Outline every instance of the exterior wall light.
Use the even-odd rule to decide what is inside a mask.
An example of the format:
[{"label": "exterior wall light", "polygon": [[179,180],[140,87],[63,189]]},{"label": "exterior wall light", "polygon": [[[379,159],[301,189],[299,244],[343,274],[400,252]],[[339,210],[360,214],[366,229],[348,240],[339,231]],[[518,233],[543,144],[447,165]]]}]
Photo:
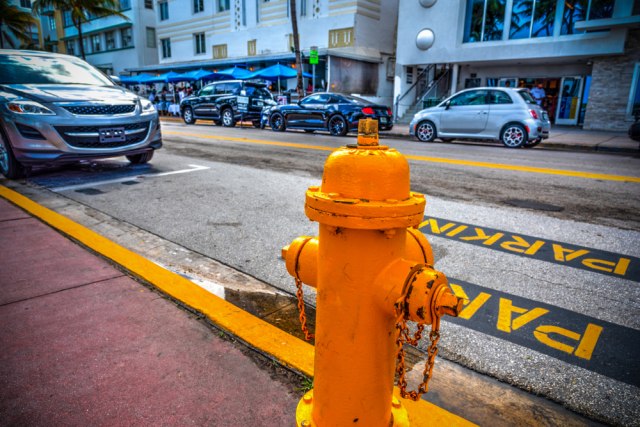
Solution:
[{"label": "exterior wall light", "polygon": [[437,1],[438,0],[419,0],[420,5],[426,8],[429,8],[433,6]]},{"label": "exterior wall light", "polygon": [[416,38],[416,46],[421,50],[426,50],[433,46],[435,40],[435,36],[434,32],[430,29],[422,29],[418,34]]}]

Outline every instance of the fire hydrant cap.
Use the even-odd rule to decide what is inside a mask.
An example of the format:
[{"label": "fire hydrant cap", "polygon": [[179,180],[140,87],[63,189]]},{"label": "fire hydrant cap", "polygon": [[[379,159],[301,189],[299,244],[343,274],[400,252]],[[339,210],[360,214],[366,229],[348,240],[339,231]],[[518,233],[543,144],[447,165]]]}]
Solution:
[{"label": "fire hydrant cap", "polygon": [[418,225],[422,218],[425,205],[424,195],[410,192],[410,181],[409,166],[405,157],[396,150],[373,142],[366,145],[350,145],[334,151],[326,160],[321,188],[311,186],[307,192],[305,212],[309,218],[324,224],[353,228],[376,229],[401,228]]}]

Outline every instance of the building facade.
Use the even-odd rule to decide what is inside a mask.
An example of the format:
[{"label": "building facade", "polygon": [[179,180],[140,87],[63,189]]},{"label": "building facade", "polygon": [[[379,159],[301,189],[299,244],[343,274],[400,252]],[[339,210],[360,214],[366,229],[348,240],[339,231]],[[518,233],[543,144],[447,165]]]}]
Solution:
[{"label": "building facade", "polygon": [[633,111],[640,106],[640,1],[634,0],[400,0],[396,73],[394,93],[399,114],[412,112],[430,99],[436,100],[464,88],[482,86],[543,87],[546,95],[543,103],[553,122],[559,125],[580,125],[587,129],[626,130],[633,119]]},{"label": "building facade", "polygon": [[[117,75],[125,72],[126,68],[143,66],[158,63],[156,28],[155,7],[153,0],[120,0],[120,6],[121,12],[127,19],[118,16],[96,17],[89,17],[89,21],[82,24],[82,32],[85,57],[87,61],[109,75]],[[60,39],[62,43],[58,51],[80,57],[80,42],[77,29],[73,25],[70,12],[61,11],[59,23],[62,27],[63,35]],[[54,14],[53,19],[57,22]]]},{"label": "building facade", "polygon": [[[155,2],[156,10],[159,66],[127,67],[133,73],[175,71],[182,72],[200,68],[212,70],[238,66],[253,70],[276,64],[295,66],[290,5],[288,0],[159,0]],[[314,76],[316,90],[325,89],[358,94],[391,102],[393,90],[393,69],[388,73],[388,63],[394,52],[398,0],[298,0],[296,4],[301,50],[304,56],[303,70]],[[316,47],[319,58],[315,68],[308,63],[311,47]],[[284,88],[292,89],[295,82],[282,82]]]},{"label": "building facade", "polygon": [[[30,25],[25,35],[26,35],[29,42],[24,41],[17,37],[7,26],[0,23],[0,36],[1,44],[4,49],[11,49],[28,48],[32,49],[40,46],[40,28],[38,23]],[[20,10],[24,12],[31,12],[31,0],[9,0],[9,5],[17,7]]]}]

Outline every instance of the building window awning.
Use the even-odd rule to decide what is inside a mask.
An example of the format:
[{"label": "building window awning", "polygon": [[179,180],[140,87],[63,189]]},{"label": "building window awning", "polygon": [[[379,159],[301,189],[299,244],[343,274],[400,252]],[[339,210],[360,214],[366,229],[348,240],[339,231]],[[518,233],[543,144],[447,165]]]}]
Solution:
[{"label": "building window awning", "polygon": [[[132,27],[133,24],[129,22],[125,22],[108,27],[101,28],[97,30],[87,32],[83,32],[83,38],[87,36],[93,35],[121,28]],[[70,40],[79,38],[80,37],[76,34],[63,37],[59,40]]]},{"label": "building window awning", "polygon": [[640,14],[635,16],[631,16],[615,18],[596,19],[576,22],[573,27],[577,30],[603,30],[621,28],[637,27],[640,26]]}]

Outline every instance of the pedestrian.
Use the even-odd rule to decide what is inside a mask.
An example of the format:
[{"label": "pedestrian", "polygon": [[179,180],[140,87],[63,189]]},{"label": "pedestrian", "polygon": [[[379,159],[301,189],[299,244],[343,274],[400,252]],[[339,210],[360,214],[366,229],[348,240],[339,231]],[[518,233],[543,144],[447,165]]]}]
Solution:
[{"label": "pedestrian", "polygon": [[540,82],[537,86],[530,90],[531,94],[538,105],[542,106],[542,104],[546,97],[546,94],[544,90],[543,86]]},{"label": "pedestrian", "polygon": [[313,88],[311,80],[309,80],[308,83],[306,90],[306,93],[307,95],[313,93]]},{"label": "pedestrian", "polygon": [[159,111],[161,115],[166,115],[168,110],[167,90],[165,86],[160,94]]}]

